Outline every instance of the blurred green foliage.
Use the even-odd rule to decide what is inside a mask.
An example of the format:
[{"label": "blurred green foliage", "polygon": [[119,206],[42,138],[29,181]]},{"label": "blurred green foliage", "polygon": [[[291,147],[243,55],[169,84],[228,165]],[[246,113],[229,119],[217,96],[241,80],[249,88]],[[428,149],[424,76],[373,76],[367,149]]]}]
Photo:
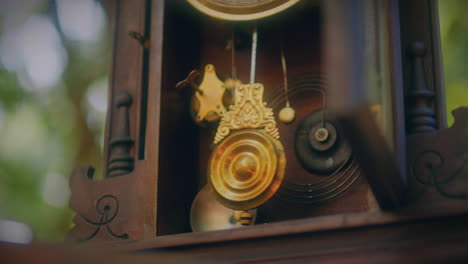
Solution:
[{"label": "blurred green foliage", "polygon": [[[79,6],[66,9],[70,1],[28,0],[9,0],[0,2],[0,43],[0,218],[11,219],[23,222],[30,226],[36,240],[61,241],[72,224],[73,213],[68,207],[69,192],[68,177],[75,166],[80,163],[88,163],[96,167],[98,176],[102,166],[102,145],[104,132],[107,86],[111,48],[110,26],[105,12],[101,12],[103,19],[102,29],[97,37],[84,32],[72,24],[79,22],[78,17],[70,16],[74,21],[61,20],[58,5],[63,3],[65,16],[72,9],[83,8]],[[58,36],[57,48],[62,52],[48,54],[41,45],[44,38]],[[92,12],[91,16],[99,15],[100,3],[90,0],[84,11]],[[59,73],[53,68],[46,68],[55,64],[53,55],[60,56],[57,61],[66,61]],[[44,82],[54,77],[54,74],[59,74],[57,81],[43,85],[34,83],[35,79]],[[39,67],[29,67],[28,63],[38,63]],[[14,56],[8,65],[8,57],[12,53]],[[25,30],[26,26],[32,28],[32,32]],[[85,19],[85,14],[77,14]],[[86,3],[80,0],[74,3]],[[85,26],[82,30],[91,30]]]},{"label": "blurred green foliage", "polygon": [[455,108],[468,105],[468,14],[468,1],[464,0],[438,0],[439,5],[440,27],[442,43],[442,49],[447,107],[447,119],[449,125],[453,124],[453,117],[451,113]]}]

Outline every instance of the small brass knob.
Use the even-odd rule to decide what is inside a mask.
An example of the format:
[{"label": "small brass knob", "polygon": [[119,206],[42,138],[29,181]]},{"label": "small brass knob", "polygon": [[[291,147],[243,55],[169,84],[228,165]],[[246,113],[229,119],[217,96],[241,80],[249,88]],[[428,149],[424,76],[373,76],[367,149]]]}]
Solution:
[{"label": "small brass knob", "polygon": [[292,107],[285,107],[281,109],[278,116],[279,121],[283,123],[288,124],[292,123],[295,119],[296,118],[295,111]]},{"label": "small brass knob", "polygon": [[342,164],[348,160],[351,154],[351,150],[349,146],[345,141],[344,138],[335,124],[335,123],[329,120],[323,120],[324,116],[323,110],[318,110],[309,115],[301,121],[296,132],[295,143],[295,148],[296,156],[302,167],[313,174],[326,176],[329,175],[339,168]]},{"label": "small brass knob", "polygon": [[315,133],[315,139],[320,142],[325,142],[329,137],[329,133],[327,129],[323,127],[318,129],[317,129]]},{"label": "small brass knob", "polygon": [[252,213],[251,213],[247,211],[242,211],[239,216],[239,221],[243,226],[247,226],[252,224],[253,217]]},{"label": "small brass knob", "polygon": [[246,212],[248,214],[243,214],[244,211],[238,211],[230,209],[224,206],[216,200],[209,186],[205,186],[197,195],[192,204],[190,215],[190,224],[192,228],[192,231],[196,232],[229,229],[243,227],[247,225],[252,225],[255,223],[257,214],[257,209],[250,210]]}]

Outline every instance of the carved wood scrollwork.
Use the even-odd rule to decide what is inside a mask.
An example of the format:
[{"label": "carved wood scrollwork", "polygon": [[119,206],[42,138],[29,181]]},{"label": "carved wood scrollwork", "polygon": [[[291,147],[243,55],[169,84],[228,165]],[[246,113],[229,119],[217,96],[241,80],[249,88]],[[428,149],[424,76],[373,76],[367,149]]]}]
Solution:
[{"label": "carved wood scrollwork", "polygon": [[[150,45],[155,54],[161,54],[161,45],[153,45],[150,40],[154,34],[154,40],[162,40],[163,18],[165,1],[132,0],[134,1],[113,1],[113,11],[108,13],[112,20],[114,46],[110,76],[111,82],[109,89],[110,102],[107,117],[105,140],[105,163],[103,180],[93,180],[93,168],[88,165],[80,165],[74,170],[70,180],[71,196],[70,207],[77,213],[73,220],[75,225],[67,236],[67,241],[76,241],[131,240],[154,235],[156,231],[156,211],[155,202],[157,183],[157,166],[146,166],[146,157],[153,158],[152,150],[145,151],[147,120],[158,123],[159,116],[154,109],[160,108],[154,104],[159,104],[159,91],[161,58],[150,60]],[[156,139],[155,133],[148,133],[148,138],[152,140]],[[154,128],[148,125],[148,131]]]},{"label": "carved wood scrollwork", "polygon": [[[80,165],[73,172],[70,180],[70,184],[72,196],[70,202],[70,206],[77,214],[73,220],[75,225],[68,235],[67,240],[72,241],[103,240],[121,240],[129,238],[129,234],[122,228],[126,221],[124,216],[129,214],[128,209],[120,206],[120,200],[125,201],[130,190],[128,177],[109,178],[103,181],[94,181],[93,178],[94,169],[90,166],[86,165]],[[127,191],[124,190],[118,186],[126,186]]]},{"label": "carved wood scrollwork", "polygon": [[414,199],[418,199],[424,196],[424,201],[437,200],[441,198],[463,200],[468,200],[468,141],[463,139],[468,138],[468,107],[462,107],[453,111],[453,115],[455,119],[454,125],[450,128],[441,129],[437,131],[409,136],[408,145],[408,149],[410,170],[411,195]]},{"label": "carved wood scrollwork", "polygon": [[80,165],[73,172],[70,181],[70,185],[72,196],[70,202],[70,206],[77,214],[73,220],[75,224],[74,228],[68,234],[67,240],[72,241],[103,240],[125,240],[131,237],[127,230],[131,230],[131,224],[128,220],[133,213],[129,211],[135,208],[127,205],[130,200],[129,194],[134,193],[133,184],[130,177],[116,177],[130,174],[134,168],[134,157],[131,151],[135,141],[131,138],[130,129],[130,124],[129,109],[132,103],[132,98],[130,94],[126,92],[122,92],[115,99],[115,108],[116,117],[115,121],[114,132],[109,144],[110,150],[110,156],[107,168],[107,179],[100,181],[93,181],[94,169],[88,165]]}]

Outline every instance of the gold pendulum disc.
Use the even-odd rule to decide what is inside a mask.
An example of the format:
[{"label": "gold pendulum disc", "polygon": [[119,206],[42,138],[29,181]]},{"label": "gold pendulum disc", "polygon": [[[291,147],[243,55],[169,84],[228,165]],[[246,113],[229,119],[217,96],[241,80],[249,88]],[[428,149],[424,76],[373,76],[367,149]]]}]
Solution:
[{"label": "gold pendulum disc", "polygon": [[209,184],[217,200],[226,207],[236,210],[247,210],[258,207],[272,197],[279,188],[283,178],[286,164],[286,159],[283,147],[279,141],[275,139],[263,130],[257,129],[246,129],[233,132],[218,145],[212,154],[209,165],[208,178]]},{"label": "gold pendulum disc", "polygon": [[[207,185],[198,193],[192,204],[190,215],[190,223],[193,232],[200,232],[218,230],[222,230],[242,227],[252,225],[255,223],[257,211],[256,209],[245,211],[235,211],[224,206],[216,200],[208,185]],[[243,218],[244,214],[248,217],[247,221]]]}]

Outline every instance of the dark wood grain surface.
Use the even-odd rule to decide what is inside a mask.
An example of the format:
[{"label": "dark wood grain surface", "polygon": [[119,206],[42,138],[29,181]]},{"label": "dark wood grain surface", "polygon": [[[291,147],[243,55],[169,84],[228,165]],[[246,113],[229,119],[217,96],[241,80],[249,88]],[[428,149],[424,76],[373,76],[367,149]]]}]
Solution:
[{"label": "dark wood grain surface", "polygon": [[[134,252],[150,253],[156,261],[159,255],[168,253],[183,256],[190,260],[202,260],[206,263],[443,263],[465,263],[468,259],[468,228],[466,224],[468,214],[445,211],[445,215],[436,217],[429,212],[402,212],[400,216],[383,213],[339,216],[333,221],[330,216],[309,220],[308,224],[301,220],[270,224],[258,227],[218,232],[210,232],[194,234],[163,236],[156,238],[110,245],[98,244],[103,250],[116,250],[119,254]],[[337,224],[341,227],[335,230],[324,228],[324,226]],[[85,250],[96,245],[80,245],[76,250]],[[310,228],[315,224],[322,226],[318,229]]]}]

